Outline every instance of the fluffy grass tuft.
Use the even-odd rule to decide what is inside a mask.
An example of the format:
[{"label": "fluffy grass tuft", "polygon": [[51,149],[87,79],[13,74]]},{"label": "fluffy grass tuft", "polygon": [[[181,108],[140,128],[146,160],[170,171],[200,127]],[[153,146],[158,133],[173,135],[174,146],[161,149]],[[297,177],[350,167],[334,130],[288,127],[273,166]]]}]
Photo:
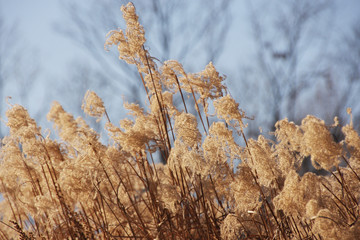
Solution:
[{"label": "fluffy grass tuft", "polygon": [[[244,133],[247,116],[232,97],[223,83],[224,77],[219,74],[211,62],[200,73],[187,73],[177,61],[172,60],[157,64],[145,47],[145,32],[139,22],[133,4],[121,7],[127,29],[110,31],[105,46],[115,45],[119,50],[119,58],[136,67],[147,94],[145,109],[136,104],[124,104],[132,118],[122,120],[119,125],[110,121],[101,98],[91,91],[87,92],[83,104],[84,112],[99,119],[106,116],[106,127],[110,140],[108,144],[101,143],[98,134],[81,118],[76,119],[55,102],[48,115],[59,135],[58,141],[44,135],[24,107],[15,104],[6,113],[11,134],[3,139],[0,154],[0,191],[4,199],[0,204],[0,239],[134,239],[354,239],[360,235],[359,207],[360,191],[360,137],[351,124],[342,127],[345,138],[342,142],[335,142],[324,122],[312,116],[307,116],[299,126],[285,119],[276,123],[275,142],[261,136],[257,139],[247,139]],[[301,176],[299,171],[304,159],[310,159],[315,168],[325,170],[327,174],[321,176],[308,172]]]}]

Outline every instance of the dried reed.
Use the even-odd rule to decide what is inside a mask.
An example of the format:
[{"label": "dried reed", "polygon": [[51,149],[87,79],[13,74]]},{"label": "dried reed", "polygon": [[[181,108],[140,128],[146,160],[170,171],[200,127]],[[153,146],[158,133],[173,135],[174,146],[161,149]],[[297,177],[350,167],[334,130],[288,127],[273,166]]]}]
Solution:
[{"label": "dried reed", "polygon": [[[342,128],[345,138],[341,143],[335,142],[324,122],[312,116],[306,117],[299,126],[285,119],[276,124],[276,141],[271,141],[262,136],[257,139],[246,139],[244,132],[246,115],[227,91],[223,83],[224,79],[210,62],[201,73],[186,73],[181,64],[174,60],[163,62],[159,68],[144,46],[145,42],[144,29],[139,23],[134,6],[130,3],[122,8],[127,30],[116,30],[109,33],[105,46],[116,45],[121,59],[136,66],[147,94],[148,108],[144,109],[135,104],[124,104],[133,118],[120,121],[120,128],[110,121],[102,101],[94,92],[89,91],[84,98],[83,108],[86,113],[99,119],[105,115],[107,120],[106,128],[112,141],[106,145],[99,141],[99,134],[91,129],[82,118],[75,119],[58,104],[54,103],[48,115],[59,135],[59,140],[53,140],[48,136],[43,136],[41,130],[23,107],[14,104],[6,113],[11,134],[2,140],[0,160],[0,190],[4,198],[0,205],[0,239],[105,239],[354,239],[360,235],[359,210],[360,188],[360,138],[351,123]],[[315,168],[327,170],[328,175],[318,176],[310,172],[300,176],[298,172],[304,158],[310,158]],[[156,162],[156,152],[161,153],[165,164]],[[182,106],[175,106],[172,100],[176,97],[182,100]],[[195,114],[190,113],[188,104],[195,104]],[[234,135],[242,137],[242,142],[234,141]],[[209,104],[214,106],[214,113],[209,113]]]}]

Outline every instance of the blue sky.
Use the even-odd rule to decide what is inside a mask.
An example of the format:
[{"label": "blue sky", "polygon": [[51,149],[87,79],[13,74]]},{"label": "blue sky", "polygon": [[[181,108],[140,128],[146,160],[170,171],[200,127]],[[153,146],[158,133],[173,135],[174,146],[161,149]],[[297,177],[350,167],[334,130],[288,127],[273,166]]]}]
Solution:
[{"label": "blue sky", "polygon": [[[67,21],[58,0],[0,0],[0,12],[6,24],[15,24],[17,27],[18,35],[17,40],[19,45],[25,49],[36,53],[35,59],[39,62],[41,72],[40,79],[36,86],[33,88],[32,97],[33,101],[22,103],[31,109],[33,105],[38,105],[42,100],[41,96],[47,91],[45,88],[49,86],[56,86],[56,82],[67,77],[67,69],[74,58],[87,60],[87,54],[72,41],[55,31],[54,27],[54,23],[61,24]],[[239,67],[239,63],[248,61],[252,49],[250,27],[246,21],[247,17],[246,4],[247,1],[235,1],[235,5],[232,9],[232,13],[234,17],[227,39],[227,43],[221,58],[218,61],[217,66],[222,73],[226,75]],[[356,0],[337,0],[335,3],[333,27],[335,34],[348,31],[348,28],[358,16],[360,12],[360,1]],[[6,95],[15,96],[14,103],[18,102],[15,83],[6,88]],[[200,70],[205,66],[196,66],[196,70]],[[55,100],[59,96],[52,96]],[[50,102],[45,104],[50,106]],[[234,81],[229,78],[228,81]]]},{"label": "blue sky", "polygon": [[[63,36],[54,30],[54,23],[61,23],[65,16],[58,1],[56,0],[34,0],[30,1],[26,0],[0,0],[0,12],[7,23],[15,23],[18,27],[18,31],[21,38],[21,42],[30,48],[34,48],[38,52],[44,66],[46,72],[57,75],[63,73],[67,63],[76,55],[81,54],[83,51],[77,51],[78,46],[75,46],[73,42]],[[248,41],[250,28],[244,21],[246,20],[246,10],[245,1],[237,1],[233,9],[234,19],[232,26],[237,28],[237,31],[231,31],[227,39],[229,47],[225,49],[225,53],[222,58],[223,63],[221,65],[233,67],[231,65],[238,56],[233,49],[239,47],[239,41],[244,42]],[[354,0],[336,0],[336,13],[335,17],[336,31],[344,31],[347,27],[360,13],[360,1]]]}]

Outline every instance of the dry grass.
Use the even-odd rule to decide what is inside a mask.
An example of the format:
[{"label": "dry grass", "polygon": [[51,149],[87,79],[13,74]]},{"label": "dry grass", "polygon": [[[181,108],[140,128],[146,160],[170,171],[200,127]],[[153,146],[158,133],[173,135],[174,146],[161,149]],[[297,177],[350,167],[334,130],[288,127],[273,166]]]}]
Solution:
[{"label": "dry grass", "polygon": [[[341,128],[346,138],[341,143],[334,142],[327,126],[320,120],[312,116],[306,117],[299,126],[285,119],[276,124],[276,141],[271,141],[260,135],[257,140],[247,139],[244,133],[246,115],[227,91],[222,78],[211,63],[199,74],[186,73],[178,61],[168,61],[157,65],[144,46],[145,41],[144,32],[131,3],[122,8],[127,25],[126,31],[111,31],[105,46],[117,45],[121,59],[136,66],[148,97],[146,111],[135,104],[124,104],[132,118],[120,121],[120,128],[110,121],[102,101],[94,92],[89,91],[84,99],[83,108],[86,113],[99,119],[105,116],[107,120],[106,126],[111,142],[105,145],[99,141],[99,134],[95,132],[80,118],[75,119],[56,102],[48,115],[59,135],[59,140],[53,140],[42,132],[24,108],[18,105],[11,106],[7,113],[10,135],[3,139],[0,158],[0,190],[4,198],[1,204],[0,239],[133,239],[354,239],[360,235],[359,211],[360,183],[360,138],[351,123]],[[315,168],[327,170],[328,175],[318,176],[309,172],[300,177],[298,172],[304,158],[310,158]],[[194,115],[188,111],[190,102],[195,103]],[[165,164],[158,163],[155,159],[159,152]],[[183,102],[178,106],[173,104],[173,97]],[[240,135],[242,142],[234,141],[234,135]]]}]

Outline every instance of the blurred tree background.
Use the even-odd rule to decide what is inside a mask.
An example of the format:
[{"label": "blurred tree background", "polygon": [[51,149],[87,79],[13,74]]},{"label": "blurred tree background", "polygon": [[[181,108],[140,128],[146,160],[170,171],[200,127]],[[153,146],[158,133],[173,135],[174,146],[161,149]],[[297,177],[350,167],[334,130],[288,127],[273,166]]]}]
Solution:
[{"label": "blurred tree background", "polygon": [[[40,74],[40,66],[36,57],[35,48],[29,48],[21,38],[21,35],[18,30],[16,23],[8,23],[2,14],[1,3],[0,5],[0,97],[1,101],[0,108],[1,119],[2,119],[7,108],[6,104],[10,101],[11,96],[8,92],[15,92],[17,100],[27,107],[30,107],[30,101],[35,99],[34,104],[36,104],[37,99],[32,95],[36,94],[36,86],[38,78]],[[0,125],[0,139],[4,136],[7,130],[2,121]],[[33,117],[37,118],[41,118],[37,112]],[[43,110],[45,109],[40,107],[39,109]]]},{"label": "blurred tree background", "polygon": [[[346,113],[346,107],[352,107],[355,124],[360,120],[359,90],[360,74],[360,20],[353,16],[347,21],[343,22],[347,10],[340,11],[341,7],[360,7],[355,1],[308,0],[300,1],[277,0],[269,2],[264,0],[246,1],[222,0],[173,1],[161,0],[134,0],[140,20],[146,30],[147,43],[150,53],[160,61],[171,59],[179,60],[189,72],[200,72],[211,60],[221,74],[227,75],[226,83],[230,88],[231,93],[248,115],[255,117],[247,129],[249,137],[256,137],[259,133],[259,126],[266,133],[273,130],[274,123],[278,120],[286,117],[297,123],[308,114],[312,114],[332,125],[334,116],[339,116],[340,120],[347,122],[349,118]],[[6,108],[6,97],[11,95],[10,104],[19,103],[28,108],[31,115],[48,128],[45,116],[53,100],[58,100],[67,110],[76,116],[82,115],[81,102],[87,88],[95,90],[103,99],[112,120],[116,122],[125,116],[122,106],[123,101],[143,103],[144,93],[139,77],[134,69],[118,59],[115,48],[106,53],[103,47],[107,32],[118,27],[124,28],[124,23],[121,17],[120,6],[128,2],[123,0],[57,1],[56,10],[60,16],[51,23],[51,34],[59,40],[55,42],[40,41],[38,46],[31,46],[18,27],[18,23],[7,19],[10,13],[5,14],[7,1],[0,1],[0,108],[2,119]],[[38,55],[38,48],[43,48],[47,44],[51,44],[54,50],[46,52],[50,58],[61,58],[58,50],[63,42],[67,43],[66,53],[71,57],[65,66],[53,66],[57,73],[51,73],[47,59]],[[6,128],[2,125],[0,129],[0,136],[6,135]],[[102,125],[92,122],[93,127],[100,131]],[[341,137],[339,132],[334,135]]]}]

